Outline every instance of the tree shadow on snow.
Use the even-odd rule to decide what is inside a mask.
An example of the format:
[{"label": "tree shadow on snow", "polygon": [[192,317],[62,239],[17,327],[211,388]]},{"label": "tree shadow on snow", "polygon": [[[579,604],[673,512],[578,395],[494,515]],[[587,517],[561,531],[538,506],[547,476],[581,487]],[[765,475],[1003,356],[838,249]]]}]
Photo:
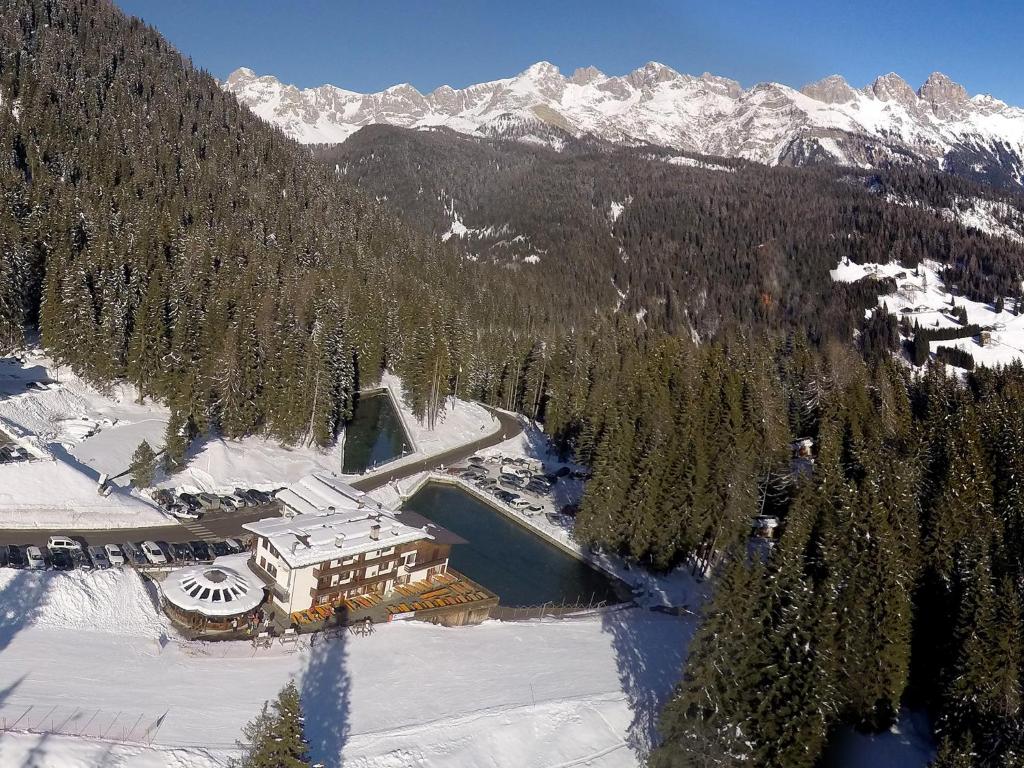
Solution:
[{"label": "tree shadow on snow", "polygon": [[654,613],[642,608],[625,608],[606,612],[602,616],[602,629],[611,636],[616,658],[618,676],[632,714],[632,718],[625,739],[640,764],[644,764],[651,749],[658,743],[657,724],[661,708],[672,693],[680,677],[688,645],[696,626],[694,617],[683,618]]},{"label": "tree shadow on snow", "polygon": [[310,636],[317,638],[309,651],[309,657],[302,674],[300,692],[305,720],[306,735],[309,742],[312,762],[321,764],[327,768],[340,768],[342,761],[341,754],[349,733],[350,678],[346,669],[348,636],[346,628],[335,629],[336,637],[328,638],[323,635]]},{"label": "tree shadow on snow", "polygon": [[[14,571],[12,576],[0,590],[0,653],[4,650],[21,630],[34,622],[39,612],[40,607],[51,584],[52,575],[41,572],[24,570]],[[5,682],[0,679],[0,686]]]}]

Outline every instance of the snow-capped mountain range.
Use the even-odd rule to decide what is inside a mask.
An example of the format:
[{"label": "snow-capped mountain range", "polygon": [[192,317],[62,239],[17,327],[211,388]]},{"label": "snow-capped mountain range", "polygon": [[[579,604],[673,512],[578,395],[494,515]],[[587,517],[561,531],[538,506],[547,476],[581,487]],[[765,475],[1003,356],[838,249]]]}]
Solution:
[{"label": "snow-capped mountain range", "polygon": [[517,76],[456,89],[444,85],[425,95],[406,83],[365,95],[329,85],[303,90],[241,67],[229,76],[223,86],[265,119],[302,143],[339,143],[367,124],[383,123],[412,128],[447,127],[466,134],[515,138],[558,145],[561,137],[591,135],[614,143],[650,143],[695,153],[741,158],[768,164],[800,164],[827,162],[866,167],[898,163],[920,163],[1010,186],[1024,186],[1024,110],[986,95],[969,96],[964,88],[941,73],[933,73],[917,91],[895,73],[882,76],[863,89],[853,88],[837,74],[797,90],[777,83],[762,83],[745,90],[736,81],[708,74],[692,77],[653,61],[625,76],[609,76],[592,67],[579,69],[567,78],[551,63],[539,62]]}]

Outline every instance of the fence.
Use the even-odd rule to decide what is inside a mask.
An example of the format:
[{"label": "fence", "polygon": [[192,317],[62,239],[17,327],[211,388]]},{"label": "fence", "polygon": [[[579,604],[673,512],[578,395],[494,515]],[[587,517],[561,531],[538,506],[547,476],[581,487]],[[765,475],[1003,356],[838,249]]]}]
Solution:
[{"label": "fence", "polygon": [[593,594],[588,602],[549,602],[536,606],[508,606],[498,605],[492,610],[491,617],[503,621],[521,621],[546,617],[553,617],[558,618],[605,608],[608,604],[605,600],[595,601]]},{"label": "fence", "polygon": [[168,713],[148,713],[133,711],[107,711],[100,709],[63,705],[41,706],[33,704],[23,705],[6,702],[0,708],[0,733],[11,731],[84,737],[98,740],[152,745]]}]

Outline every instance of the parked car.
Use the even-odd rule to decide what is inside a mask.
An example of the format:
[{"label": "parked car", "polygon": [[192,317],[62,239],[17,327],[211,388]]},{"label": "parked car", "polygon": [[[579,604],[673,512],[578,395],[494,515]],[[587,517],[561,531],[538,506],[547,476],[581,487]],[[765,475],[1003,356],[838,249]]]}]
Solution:
[{"label": "parked car", "polygon": [[201,514],[199,510],[182,504],[178,504],[171,507],[169,511],[174,517],[179,519],[196,520],[201,519]]},{"label": "parked car", "polygon": [[189,545],[183,542],[181,543],[172,543],[170,546],[175,562],[184,563],[194,562],[195,557]]},{"label": "parked car", "polygon": [[216,541],[209,545],[211,549],[214,557],[220,557],[226,555],[232,554],[231,550],[224,541]]},{"label": "parked car", "polygon": [[46,561],[42,549],[37,546],[32,545],[27,547],[25,551],[27,563],[27,567],[31,569],[46,569]]},{"label": "parked car", "polygon": [[510,502],[514,499],[519,498],[518,495],[504,490],[498,490],[494,495],[500,500],[506,503]]},{"label": "parked car", "polygon": [[174,563],[175,559],[172,552],[171,545],[165,541],[160,540],[154,542],[163,554],[168,564]]},{"label": "parked car", "polygon": [[111,566],[122,566],[126,564],[126,558],[121,548],[115,544],[108,544],[104,546],[104,550]]},{"label": "parked car", "polygon": [[534,482],[536,480],[532,480],[527,484],[525,489],[537,494],[546,494],[550,492],[551,488],[547,484]]},{"label": "parked car", "polygon": [[238,505],[233,496],[226,495],[218,497],[219,507],[229,512],[238,509]]},{"label": "parked car", "polygon": [[246,507],[252,507],[258,505],[258,500],[246,489],[235,489],[234,496]]},{"label": "parked car", "polygon": [[533,503],[526,507],[525,512],[530,515],[538,514],[544,511],[544,507],[541,505]]},{"label": "parked car", "polygon": [[157,565],[162,565],[167,564],[167,559],[165,555],[158,545],[153,541],[148,540],[141,543],[141,549],[146,559],[150,564]]},{"label": "parked car", "polygon": [[4,567],[8,565],[9,561],[9,549],[7,545],[0,545],[0,567]]},{"label": "parked car", "polygon": [[224,539],[224,543],[228,548],[232,554],[238,554],[244,552],[245,548],[241,542],[233,538]]},{"label": "parked car", "polygon": [[213,560],[209,546],[205,542],[199,541],[191,541],[189,545],[193,553],[194,559],[199,562],[205,562]]},{"label": "parked car", "polygon": [[92,563],[86,552],[85,547],[75,549],[67,549],[63,550],[70,556],[75,567],[84,570],[91,570],[93,567]]},{"label": "parked car", "polygon": [[120,545],[121,550],[124,555],[126,560],[131,564],[135,566],[148,564],[148,560],[141,550],[141,545],[133,542],[126,542]]},{"label": "parked car", "polygon": [[270,503],[275,499],[271,495],[263,491],[257,490],[249,490],[249,494],[256,499],[259,505],[265,505]]},{"label": "parked car", "polygon": [[497,486],[497,480],[489,477],[485,477],[476,481],[476,484],[479,488],[484,489],[492,488]]},{"label": "parked car", "polygon": [[50,551],[50,561],[52,566],[55,570],[66,571],[70,571],[76,566],[70,550],[64,549],[55,549]]},{"label": "parked car", "polygon": [[522,497],[517,497],[509,501],[508,503],[513,509],[520,510],[525,510],[529,506],[531,502],[526,499]]},{"label": "parked car", "polygon": [[82,551],[82,544],[66,535],[51,535],[47,541],[47,549],[52,551],[56,549],[75,550]]},{"label": "parked car", "polygon": [[257,506],[266,503],[260,499],[258,492],[250,489],[245,489],[240,492],[241,496],[249,502],[249,506]]},{"label": "parked car", "polygon": [[554,473],[556,477],[560,478],[568,476],[571,474],[571,470],[568,466],[563,466]]},{"label": "parked car", "polygon": [[95,568],[104,569],[111,567],[111,562],[104,547],[98,546],[88,546],[87,552],[92,564]]},{"label": "parked car", "polygon": [[179,502],[191,508],[200,506],[197,497],[193,494],[186,492],[181,492],[176,496]]},{"label": "parked car", "polygon": [[206,510],[211,510],[219,508],[221,505],[218,497],[208,493],[199,493],[196,497],[200,505]]},{"label": "parked car", "polygon": [[475,465],[480,466],[484,465],[485,461],[484,457],[478,455],[474,455],[469,457],[468,462]]},{"label": "parked car", "polygon": [[25,547],[16,545],[8,545],[8,566],[12,568],[23,568],[27,566],[27,560]]}]

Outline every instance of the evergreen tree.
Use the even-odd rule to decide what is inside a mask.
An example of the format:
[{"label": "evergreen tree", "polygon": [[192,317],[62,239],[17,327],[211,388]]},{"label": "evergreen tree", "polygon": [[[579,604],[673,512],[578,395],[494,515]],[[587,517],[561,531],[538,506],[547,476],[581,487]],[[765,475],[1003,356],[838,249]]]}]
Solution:
[{"label": "evergreen tree", "polygon": [[134,452],[130,467],[130,472],[137,487],[144,488],[151,486],[153,482],[156,465],[156,455],[152,448],[147,441],[143,439]]},{"label": "evergreen tree", "polygon": [[260,713],[243,728],[243,741],[239,745],[244,755],[232,763],[233,768],[294,768],[310,765],[308,744],[304,731],[304,720],[299,694],[294,681],[290,681],[279,693],[276,699],[268,706],[265,702]]}]

